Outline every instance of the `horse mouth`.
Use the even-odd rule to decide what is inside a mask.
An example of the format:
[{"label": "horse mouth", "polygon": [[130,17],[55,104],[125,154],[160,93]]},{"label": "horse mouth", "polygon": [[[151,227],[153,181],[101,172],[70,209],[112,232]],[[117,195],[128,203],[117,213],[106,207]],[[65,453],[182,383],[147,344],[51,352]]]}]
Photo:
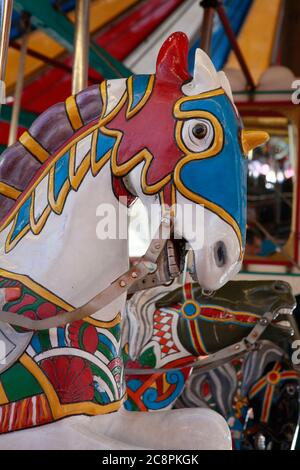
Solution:
[{"label": "horse mouth", "polygon": [[293,316],[294,306],[287,306],[280,308],[276,313],[276,314],[275,318],[271,321],[272,326],[277,328],[286,333],[288,333],[292,336],[294,333],[294,328],[292,324],[289,319],[290,318],[288,317],[293,318]]}]

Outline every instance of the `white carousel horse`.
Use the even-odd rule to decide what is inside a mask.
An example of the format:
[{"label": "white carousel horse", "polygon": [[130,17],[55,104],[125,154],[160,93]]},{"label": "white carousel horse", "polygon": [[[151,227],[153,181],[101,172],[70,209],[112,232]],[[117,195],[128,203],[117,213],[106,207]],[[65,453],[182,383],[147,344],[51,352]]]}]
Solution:
[{"label": "white carousel horse", "polygon": [[[177,203],[174,233],[188,242],[194,251],[196,279],[204,288],[215,290],[232,278],[240,268],[245,243],[246,175],[246,152],[266,139],[265,134],[245,132],[233,103],[229,84],[224,74],[216,72],[209,58],[201,50],[197,51],[193,80],[187,73],[187,39],[183,33],[175,33],[163,45],[158,58],[156,75],[146,75],[103,82],[100,87],[93,87],[55,106],[38,118],[29,131],[24,133],[19,142],[1,155],[0,164],[2,222],[0,226],[0,286],[6,296],[2,304],[4,310],[39,320],[79,308],[128,269],[128,245],[126,237],[105,238],[98,218],[105,202],[108,212],[120,215],[119,198],[125,195],[132,199],[139,197],[149,210],[154,206],[153,226],[161,219],[164,207]],[[230,434],[224,419],[210,410],[180,410],[151,415],[120,410],[125,395],[124,368],[121,357],[120,333],[121,315],[126,298],[126,293],[105,308],[88,317],[63,326],[34,332],[7,325],[1,326],[0,335],[7,348],[0,369],[0,448],[191,448],[230,448]],[[192,217],[183,219],[183,206],[194,208],[204,205],[203,223],[195,228],[197,233],[204,232],[202,247],[191,231]]]}]

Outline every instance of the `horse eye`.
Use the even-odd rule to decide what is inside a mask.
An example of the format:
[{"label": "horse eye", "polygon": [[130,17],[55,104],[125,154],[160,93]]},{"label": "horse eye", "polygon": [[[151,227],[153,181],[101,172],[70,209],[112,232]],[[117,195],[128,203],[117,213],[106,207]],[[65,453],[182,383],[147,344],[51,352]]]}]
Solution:
[{"label": "horse eye", "polygon": [[195,125],[192,130],[193,134],[197,139],[201,139],[205,138],[206,135],[208,130],[206,125],[198,123],[198,124]]}]

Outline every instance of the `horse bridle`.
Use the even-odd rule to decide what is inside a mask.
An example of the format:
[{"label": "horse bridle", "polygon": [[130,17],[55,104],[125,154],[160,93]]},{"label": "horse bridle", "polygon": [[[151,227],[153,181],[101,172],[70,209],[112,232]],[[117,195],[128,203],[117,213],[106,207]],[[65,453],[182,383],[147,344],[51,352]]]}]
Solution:
[{"label": "horse bridle", "polygon": [[176,372],[183,369],[190,368],[195,368],[200,369],[205,372],[220,366],[234,359],[236,359],[251,351],[257,350],[259,347],[259,341],[262,335],[268,326],[278,315],[278,311],[277,310],[273,312],[266,312],[247,336],[240,341],[235,343],[207,356],[202,359],[197,359],[179,367],[171,368],[149,368],[145,369],[137,368],[126,368],[125,371],[128,375],[140,375],[163,374],[170,372]]}]

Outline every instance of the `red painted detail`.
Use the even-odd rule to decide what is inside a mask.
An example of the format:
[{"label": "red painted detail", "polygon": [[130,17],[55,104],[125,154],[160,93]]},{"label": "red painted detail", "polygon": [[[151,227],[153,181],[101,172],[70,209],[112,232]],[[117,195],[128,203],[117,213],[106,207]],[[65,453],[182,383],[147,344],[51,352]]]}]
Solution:
[{"label": "red painted detail", "polygon": [[249,323],[253,324],[257,323],[257,318],[254,316],[245,314],[237,313],[233,313],[215,308],[209,307],[201,307],[200,315],[213,319],[222,320],[231,320],[243,323]]},{"label": "red painted detail", "polygon": [[[182,157],[182,152],[177,145],[174,136],[176,120],[173,114],[174,105],[183,95],[181,88],[184,81],[189,77],[187,71],[187,37],[182,33],[175,33],[168,38],[163,45],[158,57],[157,74],[151,97],[136,115],[130,119],[126,119],[126,106],[106,125],[107,129],[122,131],[122,137],[117,156],[117,166],[129,164],[133,157],[146,149],[150,152],[153,158],[145,176],[146,192],[150,191],[149,187],[157,184],[167,177],[171,177],[178,162]],[[157,122],[161,124],[152,128],[151,132],[145,132],[148,122]],[[171,200],[165,202],[171,205]]]},{"label": "red painted detail", "polygon": [[211,395],[210,387],[208,382],[206,381],[202,384],[201,389],[201,395],[206,398],[210,395]]},{"label": "red painted detail", "polygon": [[192,284],[190,283],[186,283],[184,286],[184,290],[185,298],[188,300],[193,299],[192,290]]},{"label": "red painted detail", "polygon": [[96,42],[107,50],[117,59],[122,60],[126,57],[170,15],[179,5],[183,3],[183,0],[147,0],[132,10],[129,14],[117,21],[98,36]]},{"label": "red painted detail", "polygon": [[267,380],[272,383],[277,383],[280,379],[280,374],[278,372],[274,371],[273,371],[269,373],[267,377]]},{"label": "red painted detail", "polygon": [[188,71],[188,54],[189,42],[185,33],[177,32],[171,35],[163,44],[158,55],[156,67],[156,77],[157,81],[170,82],[177,84],[181,84],[190,78]]},{"label": "red painted detail", "polygon": [[41,362],[40,367],[47,376],[52,384],[62,404],[71,403],[76,403],[84,401],[91,401],[94,395],[93,378],[92,372],[86,360],[79,357],[69,356],[57,356],[55,357],[47,358]]},{"label": "red painted detail", "polygon": [[10,288],[5,288],[5,295],[4,297],[6,302],[12,302],[17,300],[21,297],[22,291],[20,287],[8,287]]},{"label": "red painted detail", "polygon": [[127,189],[121,178],[118,178],[114,176],[112,176],[112,184],[114,193],[117,198],[123,204],[128,206],[126,207],[129,207],[136,201],[137,197],[132,195]]},{"label": "red painted detail", "polygon": [[99,339],[98,341],[98,336],[97,331],[95,327],[91,325],[88,325],[85,321],[79,320],[70,324],[68,329],[68,333],[70,341],[71,346],[80,349],[84,349],[92,354],[97,350]]}]

